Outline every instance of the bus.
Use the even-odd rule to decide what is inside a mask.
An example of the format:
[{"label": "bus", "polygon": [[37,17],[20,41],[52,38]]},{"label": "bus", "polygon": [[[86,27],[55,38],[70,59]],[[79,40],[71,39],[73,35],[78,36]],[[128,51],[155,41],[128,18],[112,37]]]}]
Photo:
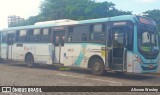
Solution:
[{"label": "bus", "polygon": [[79,21],[66,19],[53,21],[39,22],[33,25],[16,27],[2,29],[1,32],[0,41],[1,45],[0,50],[0,57],[4,60],[25,62],[29,67],[33,66],[36,63],[45,64],[49,65],[60,64],[67,67],[76,67],[81,68],[90,69],[94,75],[102,75],[105,71],[122,72],[120,73],[129,72],[134,73],[138,73],[157,72],[159,64],[159,60],[158,55],[159,57],[158,34],[157,29],[155,21],[150,18],[142,16],[132,15],[122,15],[119,16],[104,18],[84,20]]}]

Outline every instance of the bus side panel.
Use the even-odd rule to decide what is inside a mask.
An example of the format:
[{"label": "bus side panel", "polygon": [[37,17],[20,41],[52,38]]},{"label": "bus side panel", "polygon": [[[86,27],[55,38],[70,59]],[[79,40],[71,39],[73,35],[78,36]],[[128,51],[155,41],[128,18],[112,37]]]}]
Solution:
[{"label": "bus side panel", "polygon": [[127,67],[126,65],[127,69],[127,72],[133,72],[133,62],[134,64],[133,59],[133,53],[128,51],[127,52]]},{"label": "bus side panel", "polygon": [[3,59],[7,59],[7,43],[2,43],[1,46],[1,58]]},{"label": "bus side panel", "polygon": [[52,64],[52,53],[53,47],[52,43],[44,43],[40,44],[36,44],[35,48],[34,61],[37,63],[48,64]]},{"label": "bus side panel", "polygon": [[98,44],[80,43],[74,44],[76,43],[69,43],[71,44],[67,44],[65,45],[64,56],[65,56],[64,59],[64,65],[67,66],[74,66],[78,67],[87,68],[88,66],[88,61],[91,56],[96,55],[100,56],[103,60],[105,64],[105,55],[102,54],[101,49],[103,45]]},{"label": "bus side panel", "polygon": [[65,46],[61,47],[60,59],[60,63],[64,63],[64,51],[65,47],[63,47]]},{"label": "bus side panel", "polygon": [[64,66],[75,66],[75,63],[74,63],[80,53],[81,49],[81,44],[77,44],[69,43],[70,44],[65,44],[64,47],[65,47],[64,52]]},{"label": "bus side panel", "polygon": [[30,53],[34,55],[35,49],[34,44],[28,44],[22,43],[24,44],[20,43],[15,43],[13,47],[14,51],[13,52],[14,54],[13,59],[16,61],[20,61],[24,62],[25,58],[25,55],[30,52]]},{"label": "bus side panel", "polygon": [[24,48],[24,44],[15,44],[13,45],[14,49],[13,54],[14,52],[13,60],[18,61],[24,61],[25,51],[26,48]]},{"label": "bus side panel", "polygon": [[100,57],[103,61],[104,62],[104,66],[106,66],[105,61],[105,57],[107,54],[105,53],[108,53],[104,50],[106,49],[102,50],[102,46],[104,49],[105,45],[97,44],[89,44],[86,49],[86,54],[84,60],[84,64],[86,64],[87,64],[87,65],[84,66],[86,66],[85,69],[86,67],[87,69],[89,59],[93,56],[96,55]]},{"label": "bus side panel", "polygon": [[142,73],[142,71],[143,71],[141,67],[141,63],[138,62],[138,58],[137,60],[135,53],[133,56],[133,60],[132,58],[133,62],[133,73]]}]

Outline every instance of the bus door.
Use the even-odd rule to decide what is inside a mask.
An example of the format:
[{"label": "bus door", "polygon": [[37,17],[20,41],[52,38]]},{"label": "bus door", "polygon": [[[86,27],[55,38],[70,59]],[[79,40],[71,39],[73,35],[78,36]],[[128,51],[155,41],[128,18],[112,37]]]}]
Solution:
[{"label": "bus door", "polygon": [[14,33],[9,33],[7,36],[7,59],[12,60],[13,58],[13,51],[14,37]]},{"label": "bus door", "polygon": [[54,51],[53,58],[54,56],[53,61],[53,63],[63,63],[63,58],[64,60],[63,56],[64,58],[64,41],[65,33],[64,32],[66,31],[63,30],[61,31],[54,31],[53,34],[53,39]]},{"label": "bus door", "polygon": [[111,54],[111,69],[115,71],[126,71],[126,55],[127,49],[125,48],[127,40],[126,37],[127,36],[125,32],[125,27],[112,27],[110,30],[111,35],[110,33],[111,37],[112,36],[110,40],[111,40],[111,49],[112,47]]}]

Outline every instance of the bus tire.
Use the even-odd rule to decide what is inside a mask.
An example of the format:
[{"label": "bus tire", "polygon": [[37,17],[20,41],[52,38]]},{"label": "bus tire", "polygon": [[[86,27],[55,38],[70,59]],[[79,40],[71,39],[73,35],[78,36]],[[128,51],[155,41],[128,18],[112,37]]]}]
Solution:
[{"label": "bus tire", "polygon": [[26,59],[26,63],[28,67],[33,67],[34,65],[34,60],[33,56],[29,54],[30,55],[27,55]]},{"label": "bus tire", "polygon": [[102,75],[103,75],[105,71],[105,67],[102,60],[99,58],[94,58],[92,61],[91,70],[94,75],[99,75],[97,76]]}]

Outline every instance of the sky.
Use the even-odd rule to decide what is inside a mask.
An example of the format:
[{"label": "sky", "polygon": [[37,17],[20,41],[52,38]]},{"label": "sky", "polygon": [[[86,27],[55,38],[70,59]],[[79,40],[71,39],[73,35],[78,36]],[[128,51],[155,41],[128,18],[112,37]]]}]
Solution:
[{"label": "sky", "polygon": [[38,14],[39,12],[39,8],[41,1],[42,0],[0,0],[0,29],[8,27],[8,23],[7,19],[9,15],[16,15],[26,19],[27,18],[30,16],[33,16]]},{"label": "sky", "polygon": [[[39,14],[40,10],[40,7],[39,9],[42,0],[0,0],[0,29],[2,28],[6,28],[8,26],[7,17],[10,15],[16,15],[26,19],[31,16],[35,16],[35,15]],[[133,14],[139,14],[148,10],[159,9],[160,9],[160,0],[97,0],[95,1],[101,2],[106,1],[114,3],[116,8],[124,11],[132,11]]]},{"label": "sky", "polygon": [[148,11],[146,10],[160,9],[160,0],[96,0],[99,1],[106,1],[114,3],[116,8],[124,11],[132,11],[133,14],[137,14],[137,15],[142,13],[143,12]]}]

